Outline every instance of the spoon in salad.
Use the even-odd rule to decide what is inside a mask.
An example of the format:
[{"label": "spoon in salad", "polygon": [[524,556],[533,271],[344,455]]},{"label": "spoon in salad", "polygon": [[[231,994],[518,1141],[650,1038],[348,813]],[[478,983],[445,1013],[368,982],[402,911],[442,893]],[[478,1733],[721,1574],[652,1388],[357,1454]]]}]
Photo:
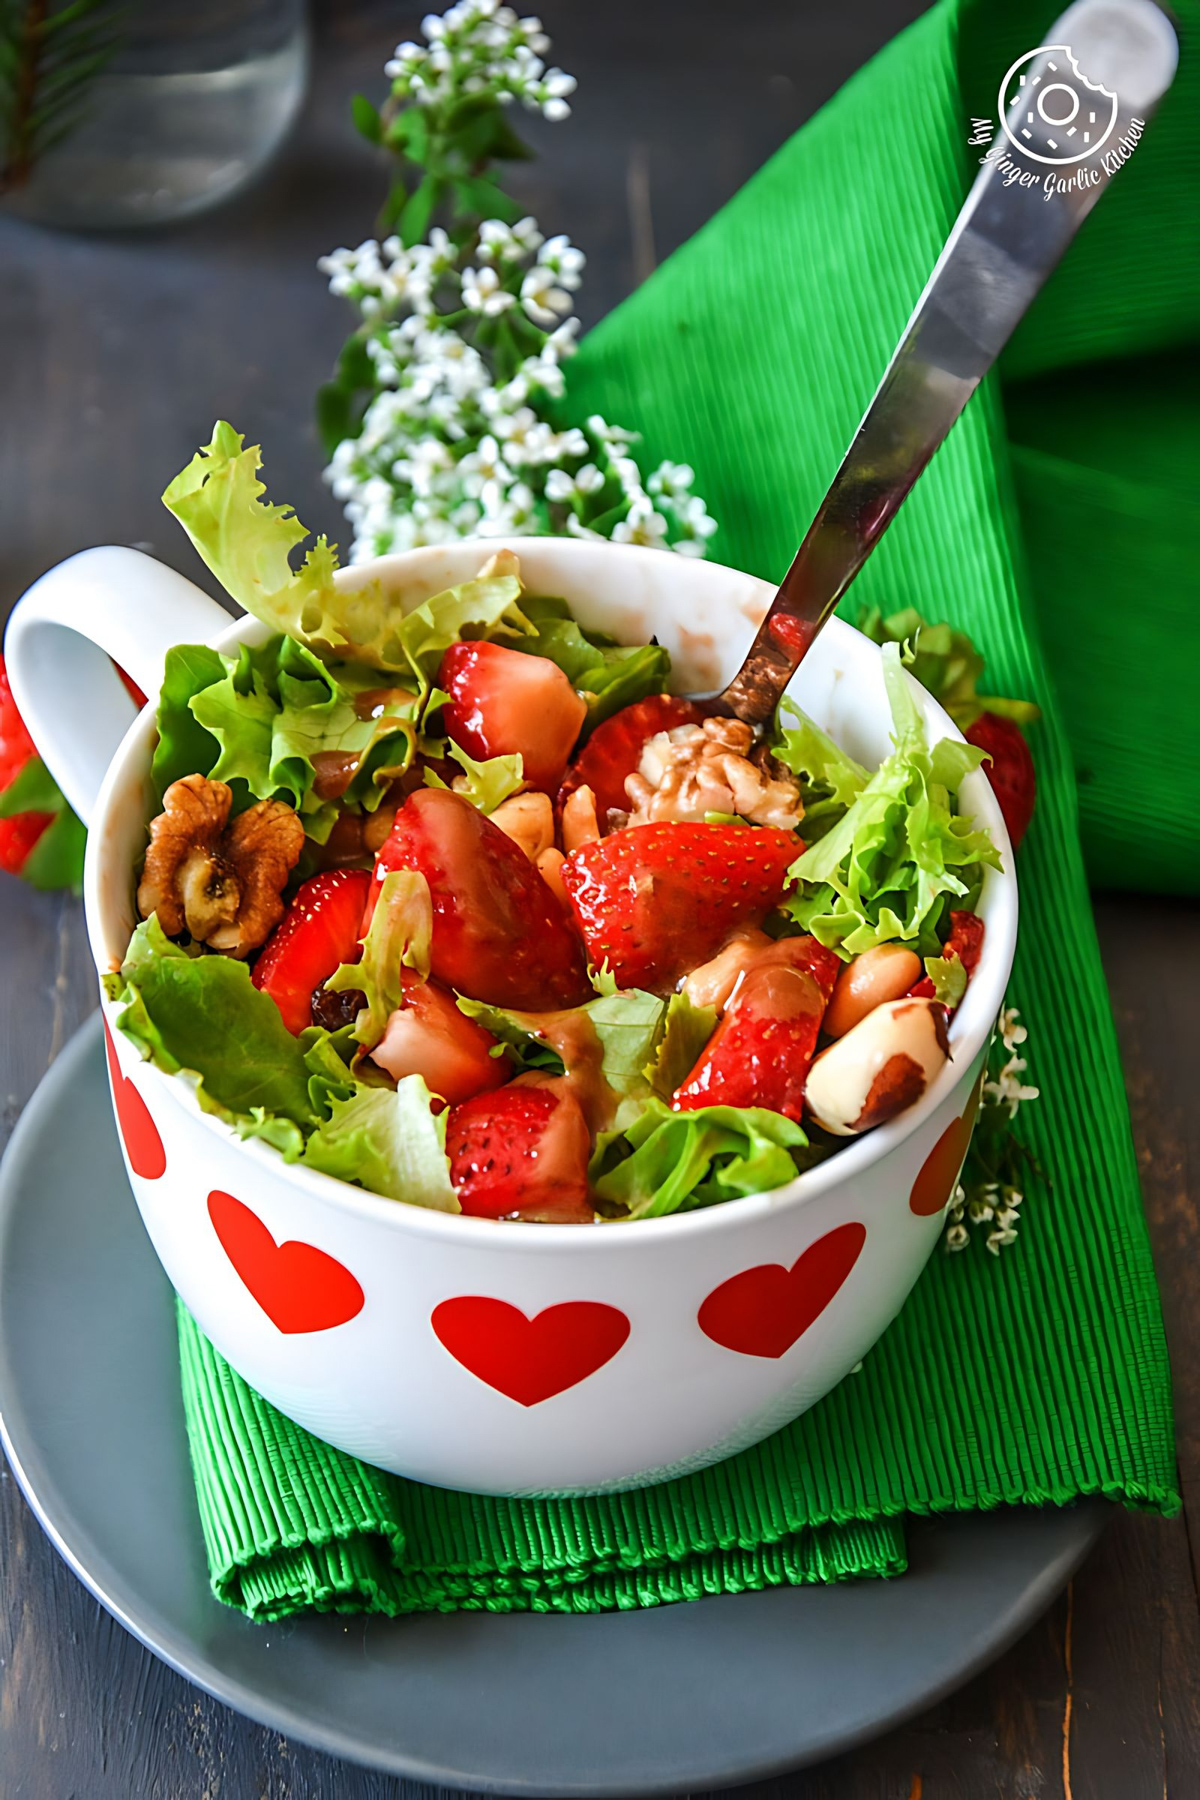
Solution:
[{"label": "spoon in salad", "polygon": [[[1045,47],[1010,70],[999,100],[1006,109],[989,159],[971,189],[874,397],[736,676],[719,695],[706,697],[706,710],[764,727],[804,656],[1108,184],[1099,159],[1133,142],[1173,79],[1179,54],[1175,31],[1154,0],[1079,0],[1051,27]],[[1070,156],[1086,114],[1099,118],[1093,133],[1112,122],[1094,152]]]}]

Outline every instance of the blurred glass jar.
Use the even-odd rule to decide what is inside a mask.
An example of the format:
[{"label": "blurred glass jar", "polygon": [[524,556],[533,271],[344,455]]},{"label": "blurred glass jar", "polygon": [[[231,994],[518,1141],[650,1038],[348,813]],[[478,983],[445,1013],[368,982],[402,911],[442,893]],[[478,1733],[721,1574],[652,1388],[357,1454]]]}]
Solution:
[{"label": "blurred glass jar", "polygon": [[116,47],[98,72],[82,79],[76,104],[58,141],[35,153],[27,174],[21,171],[2,196],[8,211],[70,229],[117,229],[165,224],[214,207],[251,182],[279,147],[298,114],[307,82],[309,39],[305,0],[133,0],[133,4],[97,7],[91,18],[100,30],[110,31]]}]

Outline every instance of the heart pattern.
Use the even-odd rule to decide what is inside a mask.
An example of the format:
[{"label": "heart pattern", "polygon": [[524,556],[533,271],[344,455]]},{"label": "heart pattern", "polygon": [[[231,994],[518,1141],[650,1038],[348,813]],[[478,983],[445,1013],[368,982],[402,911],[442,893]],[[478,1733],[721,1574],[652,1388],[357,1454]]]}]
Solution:
[{"label": "heart pattern", "polygon": [[948,1203],[958,1179],[966,1155],[980,1101],[983,1077],[982,1073],[963,1114],[946,1128],[925,1160],[914,1182],[909,1199],[910,1210],[916,1216],[929,1217],[941,1212]]},{"label": "heart pattern", "polygon": [[103,1022],[107,1062],[118,1125],[130,1166],[137,1177],[149,1180],[160,1179],[166,1170],[166,1156],[161,1137],[143,1097],[131,1079],[123,1075],[108,1022]]},{"label": "heart pattern", "polygon": [[700,1328],[714,1343],[739,1354],[774,1359],[782,1357],[827,1309],[855,1266],[866,1239],[866,1227],[857,1221],[838,1226],[809,1246],[789,1269],[780,1264],[766,1264],[747,1269],[720,1284],[703,1302],[697,1315]]},{"label": "heart pattern", "polygon": [[295,1239],[277,1243],[266,1226],[248,1206],[223,1190],[213,1190],[208,1197],[208,1212],[219,1241],[245,1287],[281,1333],[294,1334],[327,1330],[348,1322],[360,1312],[366,1300],[359,1282],[339,1260],[314,1246]]},{"label": "heart pattern", "polygon": [[581,1383],[611,1360],[630,1336],[630,1319],[617,1308],[599,1302],[573,1301],[553,1305],[531,1317],[504,1300],[475,1295],[455,1297],[439,1304],[430,1316],[433,1331],[449,1354],[478,1379],[523,1406],[532,1407]]}]

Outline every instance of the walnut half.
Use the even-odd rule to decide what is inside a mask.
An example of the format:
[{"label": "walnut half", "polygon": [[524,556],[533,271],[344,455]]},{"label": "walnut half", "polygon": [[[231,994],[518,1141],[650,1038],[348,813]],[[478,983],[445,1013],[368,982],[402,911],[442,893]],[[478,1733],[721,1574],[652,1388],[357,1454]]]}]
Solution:
[{"label": "walnut half", "polygon": [[304,846],[304,829],[292,807],[275,800],[259,801],[229,822],[232,792],[224,783],[196,774],[177,779],[165,792],[162,813],[150,824],[150,842],[136,900],[142,917],[157,913],[164,932],[173,937],[185,930],[215,950],[242,957],[261,946],[284,912],[282,892]]}]

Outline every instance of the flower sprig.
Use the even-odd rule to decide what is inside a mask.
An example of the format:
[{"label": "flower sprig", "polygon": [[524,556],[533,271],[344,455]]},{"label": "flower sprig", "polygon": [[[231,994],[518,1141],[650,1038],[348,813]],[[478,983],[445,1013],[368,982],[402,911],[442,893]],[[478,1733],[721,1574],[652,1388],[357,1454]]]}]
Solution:
[{"label": "flower sprig", "polygon": [[423,21],[424,44],[404,43],[386,66],[393,88],[382,112],[360,96],[354,118],[366,136],[397,154],[402,166],[384,209],[385,236],[321,258],[332,292],[349,300],[361,319],[318,403],[319,420],[331,455],[326,475],[354,527],[353,561],[467,535],[567,533],[658,546],[701,557],[717,525],[692,489],[694,473],[686,464],[664,462],[644,481],[633,451],[638,436],[593,414],[582,426],[560,427],[555,412],[564,392],[563,362],[574,352],[578,321],[573,313],[586,259],[564,234],[547,237],[496,184],[491,163],[530,155],[507,118],[515,102],[553,122],[567,118],[574,79],[543,61],[550,44],[537,18],[522,18],[495,0],[461,0]]},{"label": "flower sprig", "polygon": [[986,1229],[986,1249],[996,1256],[1016,1240],[1028,1175],[1045,1176],[1012,1127],[1021,1106],[1039,1098],[1039,1089],[1024,1081],[1028,1063],[1018,1053],[1028,1037],[1016,1008],[1006,1007],[1001,1013],[989,1054],[982,1088],[980,1108],[964,1167],[946,1218],[945,1245],[950,1252],[965,1250],[971,1241],[971,1228]]}]

